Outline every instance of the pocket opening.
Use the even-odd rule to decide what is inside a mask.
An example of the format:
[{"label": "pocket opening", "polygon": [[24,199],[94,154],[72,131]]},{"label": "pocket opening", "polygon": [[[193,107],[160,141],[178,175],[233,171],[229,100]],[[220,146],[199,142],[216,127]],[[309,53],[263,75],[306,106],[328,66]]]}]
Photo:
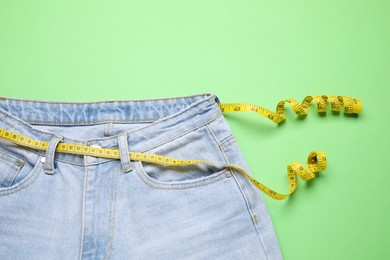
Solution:
[{"label": "pocket opening", "polygon": [[174,139],[159,146],[147,150],[141,151],[147,153],[161,155],[173,158],[193,160],[201,160],[213,162],[220,162],[223,164],[210,164],[204,163],[188,165],[183,165],[169,166],[169,165],[140,161],[133,161],[138,174],[142,180],[155,187],[166,188],[180,188],[180,184],[185,187],[205,185],[230,176],[229,172],[230,168],[224,165],[224,157],[218,143],[208,128],[207,124],[197,127],[183,135],[181,135]]},{"label": "pocket opening", "polygon": [[191,165],[169,166],[139,161],[135,161],[135,170],[140,178],[149,185],[155,188],[187,188],[207,185],[217,181],[231,176],[229,168],[224,166],[210,165],[203,164]]},{"label": "pocket opening", "polygon": [[13,168],[13,172],[9,177],[6,184],[0,185],[0,196],[2,196],[10,194],[15,193],[23,189],[29,185],[35,180],[40,169],[44,169],[40,160],[42,156],[36,155],[32,158],[24,158],[25,160],[19,158],[18,160],[21,160],[22,164],[15,166],[18,168]]},{"label": "pocket opening", "polygon": [[25,165],[25,161],[19,158],[18,158],[12,154],[4,151],[0,151],[0,188],[5,188],[11,186],[14,180],[21,170],[24,165]]}]

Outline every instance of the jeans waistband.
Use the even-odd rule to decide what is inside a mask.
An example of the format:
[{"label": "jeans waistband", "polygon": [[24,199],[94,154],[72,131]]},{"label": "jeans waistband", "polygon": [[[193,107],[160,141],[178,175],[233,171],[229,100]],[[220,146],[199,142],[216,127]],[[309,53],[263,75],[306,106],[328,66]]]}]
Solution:
[{"label": "jeans waistband", "polygon": [[[43,100],[0,96],[0,127],[34,139],[49,142],[57,135],[62,136],[62,142],[106,148],[119,148],[118,136],[123,133],[127,133],[127,139],[129,151],[143,152],[206,123],[220,116],[222,112],[217,103],[218,99],[216,95],[211,93],[204,93],[187,96],[182,96],[163,98],[131,100],[105,100],[90,102],[75,102]],[[144,122],[149,123],[136,129],[107,137],[81,140],[57,133],[36,128],[35,125],[48,125],[65,126],[88,125],[114,123],[138,123]],[[84,155],[56,153],[54,159],[66,161],[81,165],[84,163]],[[44,156],[46,151],[38,150],[33,151]],[[107,158],[97,158],[98,161],[114,160]]]}]

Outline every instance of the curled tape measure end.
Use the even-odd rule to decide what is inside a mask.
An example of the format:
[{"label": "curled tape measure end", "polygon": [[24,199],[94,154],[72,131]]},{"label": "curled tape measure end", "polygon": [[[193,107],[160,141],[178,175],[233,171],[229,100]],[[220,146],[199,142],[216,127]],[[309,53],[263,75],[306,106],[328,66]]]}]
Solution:
[{"label": "curled tape measure end", "polygon": [[285,103],[288,103],[298,117],[303,118],[307,115],[312,101],[314,100],[316,104],[317,109],[319,114],[326,115],[327,102],[329,99],[331,107],[331,111],[336,112],[340,112],[343,105],[344,107],[344,113],[356,115],[360,113],[362,109],[362,101],[356,98],[352,98],[345,96],[326,95],[318,96],[309,96],[304,97],[304,100],[300,103],[294,99],[290,98],[281,101],[277,104],[275,112],[255,104],[243,103],[217,103],[223,113],[228,112],[254,112],[269,119],[275,123],[279,124],[284,121],[286,117],[285,112]]}]

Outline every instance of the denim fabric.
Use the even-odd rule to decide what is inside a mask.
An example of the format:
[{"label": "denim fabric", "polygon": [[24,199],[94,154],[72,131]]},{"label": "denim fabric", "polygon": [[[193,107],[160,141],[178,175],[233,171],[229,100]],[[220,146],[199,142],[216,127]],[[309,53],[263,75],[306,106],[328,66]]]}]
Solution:
[{"label": "denim fabric", "polygon": [[[282,259],[281,253],[271,220],[260,192],[244,175],[224,166],[203,164],[175,167],[130,160],[127,152],[133,151],[154,153],[176,158],[197,159],[234,164],[244,169],[253,177],[234,136],[217,103],[218,98],[214,94],[206,93],[188,96],[142,100],[108,100],[93,102],[74,102],[41,100],[0,97],[0,127],[28,137],[50,143],[47,150],[31,149],[0,138],[0,259],[222,259]],[[56,152],[56,146],[61,142],[120,149],[121,160]]]}]

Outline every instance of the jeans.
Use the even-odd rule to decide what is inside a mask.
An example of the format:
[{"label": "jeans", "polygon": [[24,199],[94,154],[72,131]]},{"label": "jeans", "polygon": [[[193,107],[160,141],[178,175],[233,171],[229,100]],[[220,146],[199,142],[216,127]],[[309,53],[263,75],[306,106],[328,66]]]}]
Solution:
[{"label": "jeans", "polygon": [[[18,145],[0,138],[0,259],[222,259],[282,259],[281,253],[272,222],[260,192],[243,174],[222,166],[202,164],[171,167],[159,164],[129,160],[128,151],[153,153],[176,158],[205,160],[234,164],[244,169],[252,175],[234,136],[217,103],[216,94],[206,93],[187,96],[138,100],[109,100],[90,102],[77,102],[22,99],[0,96],[0,128],[49,143],[47,150],[40,150]],[[59,142],[64,142],[98,147],[120,149],[121,160],[77,154],[55,152]]]}]

